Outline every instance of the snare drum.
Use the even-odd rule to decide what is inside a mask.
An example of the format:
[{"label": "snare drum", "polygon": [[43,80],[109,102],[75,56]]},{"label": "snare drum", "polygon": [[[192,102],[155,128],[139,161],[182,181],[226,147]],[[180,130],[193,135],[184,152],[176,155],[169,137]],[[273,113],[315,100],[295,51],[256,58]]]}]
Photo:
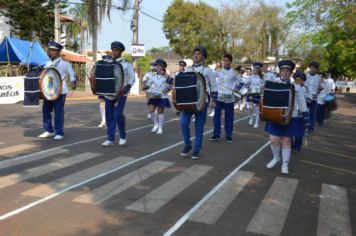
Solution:
[{"label": "snare drum", "polygon": [[336,97],[334,95],[330,94],[329,94],[324,97],[324,100],[326,108],[330,111],[334,111],[337,110],[338,106],[337,105]]},{"label": "snare drum", "polygon": [[174,105],[177,108],[175,109],[190,112],[198,112],[202,111],[205,107],[207,92],[205,79],[203,75],[199,73],[193,72],[184,72],[178,74],[175,78],[173,83],[174,85],[172,93],[172,97]]},{"label": "snare drum", "polygon": [[124,82],[124,71],[122,66],[119,62],[105,60],[101,60],[94,64],[90,78],[91,87],[93,94],[98,95],[105,96],[109,96],[115,98],[121,96],[120,92],[123,86]]},{"label": "snare drum", "polygon": [[259,86],[251,86],[250,89],[249,93],[252,95],[260,95],[261,93],[261,87]]}]

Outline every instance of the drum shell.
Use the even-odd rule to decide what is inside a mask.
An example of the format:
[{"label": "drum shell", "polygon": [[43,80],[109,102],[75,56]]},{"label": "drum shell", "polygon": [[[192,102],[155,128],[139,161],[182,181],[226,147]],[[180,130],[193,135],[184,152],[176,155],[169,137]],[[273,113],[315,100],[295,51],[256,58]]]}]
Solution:
[{"label": "drum shell", "polygon": [[97,95],[114,97],[118,97],[123,95],[125,95],[121,93],[124,83],[124,71],[121,63],[115,62],[109,62],[102,60],[97,62],[94,66],[90,77],[91,89],[93,94]]},{"label": "drum shell", "polygon": [[[184,73],[180,73],[173,82],[173,86],[172,95],[173,103],[176,109],[188,112],[198,112],[202,111],[205,107],[207,92],[206,86],[206,82],[204,77],[202,74],[193,72],[186,72]],[[195,103],[179,103],[179,97],[177,97],[182,92],[177,92],[177,86],[176,88],[177,83],[177,79],[181,79],[185,78],[180,76],[196,76],[197,80],[196,86],[196,90],[195,90],[198,97],[197,99],[198,101],[200,96],[200,106]],[[178,88],[181,89],[185,89],[183,88]],[[202,94],[202,96],[198,95]]]},{"label": "drum shell", "polygon": [[[262,121],[271,122],[280,125],[288,125],[292,119],[293,107],[294,109],[295,90],[293,85],[285,85],[272,82],[268,81],[267,83],[266,81],[266,87],[262,96],[261,97],[259,106],[260,110],[260,117]],[[281,107],[275,106],[267,106],[266,103],[266,93],[268,92],[272,93],[267,89],[269,85],[280,87],[285,87],[283,86],[287,87],[280,90],[284,90],[285,93],[289,89],[288,96],[288,106],[279,106]],[[278,95],[279,90],[275,88],[278,91],[274,92],[272,92],[277,94],[273,97],[276,99],[284,99],[284,97],[279,94]]]}]

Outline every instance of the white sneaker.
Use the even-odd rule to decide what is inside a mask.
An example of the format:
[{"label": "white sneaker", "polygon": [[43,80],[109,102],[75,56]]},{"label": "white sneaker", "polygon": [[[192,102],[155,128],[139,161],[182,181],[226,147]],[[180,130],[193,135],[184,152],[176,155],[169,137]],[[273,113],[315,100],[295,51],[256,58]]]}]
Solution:
[{"label": "white sneaker", "polygon": [[281,173],[286,175],[290,174],[289,173],[288,163],[283,163],[281,170]]},{"label": "white sneaker", "polygon": [[46,131],[37,137],[41,138],[45,138],[54,137],[55,133],[54,132],[52,133]]},{"label": "white sneaker", "polygon": [[147,119],[151,119],[151,114],[149,113],[148,112]]},{"label": "white sneaker", "polygon": [[249,125],[252,126],[254,122],[254,120],[252,116],[249,121]]},{"label": "white sneaker", "polygon": [[125,140],[127,139],[121,139],[120,137],[119,144],[121,146],[125,145],[127,141]]},{"label": "white sneaker", "polygon": [[151,132],[153,133],[157,132],[159,128],[158,125],[159,124],[155,124],[152,129]]},{"label": "white sneaker", "polygon": [[239,110],[242,111],[243,110],[243,106],[240,106]]},{"label": "white sneaker", "polygon": [[60,135],[55,135],[54,140],[61,140],[65,137],[64,136]]},{"label": "white sneaker", "polygon": [[102,128],[106,127],[106,122],[104,122],[102,121],[98,126],[98,128]]},{"label": "white sneaker", "polygon": [[237,103],[234,107],[234,110],[238,110],[239,109],[239,105]]},{"label": "white sneaker", "polygon": [[259,126],[258,122],[257,124],[256,122],[253,127],[254,128],[258,128]]},{"label": "white sneaker", "polygon": [[266,166],[267,169],[271,169],[275,167],[275,166],[280,160],[280,158],[277,158],[275,157],[269,162],[268,163]]},{"label": "white sneaker", "polygon": [[106,141],[102,143],[103,148],[104,147],[113,146],[114,144],[114,142],[107,140]]},{"label": "white sneaker", "polygon": [[161,128],[160,127],[156,133],[157,134],[163,134],[163,129]]}]

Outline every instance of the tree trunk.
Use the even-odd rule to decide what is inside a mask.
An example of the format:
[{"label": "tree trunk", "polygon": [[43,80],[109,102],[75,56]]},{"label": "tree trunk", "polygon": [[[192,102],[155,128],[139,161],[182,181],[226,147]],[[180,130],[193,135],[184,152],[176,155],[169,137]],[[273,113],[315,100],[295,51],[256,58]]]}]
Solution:
[{"label": "tree trunk", "polygon": [[97,0],[94,0],[93,19],[93,23],[92,28],[93,26],[92,41],[92,45],[93,57],[93,61],[96,62],[97,60],[97,42],[98,34],[97,36],[98,30],[98,15]]}]

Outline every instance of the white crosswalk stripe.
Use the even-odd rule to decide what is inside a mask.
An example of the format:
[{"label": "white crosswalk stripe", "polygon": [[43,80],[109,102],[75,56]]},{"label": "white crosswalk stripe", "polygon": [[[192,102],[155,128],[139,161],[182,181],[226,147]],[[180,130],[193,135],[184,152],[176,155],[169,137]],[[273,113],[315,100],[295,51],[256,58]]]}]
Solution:
[{"label": "white crosswalk stripe", "polygon": [[277,177],[263,200],[249,224],[247,228],[247,232],[251,232],[259,234],[275,236],[273,235],[280,235],[287,217],[290,206],[298,184],[298,180],[289,178]]},{"label": "white crosswalk stripe", "polygon": [[143,212],[154,213],[160,209],[161,207],[165,205],[185,189],[197,181],[201,177],[213,168],[209,166],[198,165],[194,165],[183,172],[169,181],[149,193],[139,200],[128,206],[126,209],[138,211]]},{"label": "white crosswalk stripe", "polygon": [[247,183],[251,180],[254,175],[254,173],[242,171],[235,173],[234,177],[224,184],[222,188],[206,201],[189,219],[191,221],[203,223],[208,224],[215,224],[219,218],[224,212],[235,198],[242,190]]},{"label": "white crosswalk stripe", "polygon": [[0,161],[0,170],[3,169],[14,166],[22,164],[28,163],[46,158],[51,157],[55,155],[61,154],[70,151],[66,149],[57,149],[52,151],[44,153],[41,153],[24,158],[18,158]]},{"label": "white crosswalk stripe", "polygon": [[82,162],[86,161],[93,158],[101,155],[102,154],[87,152],[55,162],[50,163],[26,170],[20,173],[16,173],[0,177],[0,189],[5,187],[10,186],[28,179],[40,176],[51,172],[57,170],[76,164]]},{"label": "white crosswalk stripe", "polygon": [[74,199],[73,201],[81,203],[93,203],[98,204],[126,190],[144,180],[165,169],[173,165],[173,162],[160,161],[156,161],[143,167],[106,184],[86,194],[80,196]]},{"label": "white crosswalk stripe", "polygon": [[333,235],[342,236],[351,236],[352,234],[350,219],[348,198],[346,189],[339,186],[334,185],[322,184],[322,189],[320,197],[320,204],[318,222],[317,232],[317,236]]},{"label": "white crosswalk stripe", "polygon": [[91,177],[112,169],[113,166],[120,166],[130,162],[134,160],[134,158],[128,157],[119,157],[114,159],[113,159],[94,166],[64,177],[39,186],[31,189],[22,193],[24,195],[36,197],[45,197],[50,195],[60,190],[85,180]]},{"label": "white crosswalk stripe", "polygon": [[7,147],[0,149],[0,154],[5,156],[6,155],[20,152],[26,150],[33,149],[31,148],[37,147],[36,145],[28,144],[17,144],[19,145],[15,145],[13,146]]}]

